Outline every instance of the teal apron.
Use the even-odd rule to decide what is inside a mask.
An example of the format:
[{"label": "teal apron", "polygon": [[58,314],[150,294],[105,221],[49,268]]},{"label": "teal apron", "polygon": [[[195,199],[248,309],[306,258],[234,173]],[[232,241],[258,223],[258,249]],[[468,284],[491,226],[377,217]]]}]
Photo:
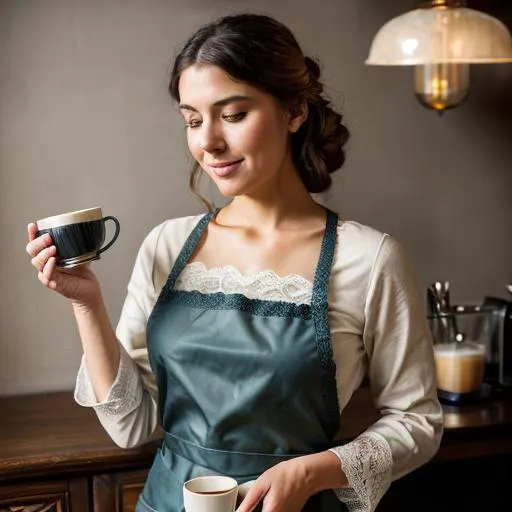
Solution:
[{"label": "teal apron", "polygon": [[[184,482],[197,476],[221,474],[233,477],[241,484],[253,480],[277,463],[302,455],[323,451],[330,447],[339,427],[340,417],[327,313],[327,291],[337,232],[337,215],[327,210],[326,227],[314,280],[311,305],[249,299],[242,295],[175,290],[175,282],[189,260],[215,212],[203,216],[190,235],[178,257],[148,321],[147,336],[149,359],[158,386],[160,419],[165,433],[137,505],[137,512],[183,512],[182,486]],[[303,511],[328,512],[346,510],[329,489],[313,496]]]}]

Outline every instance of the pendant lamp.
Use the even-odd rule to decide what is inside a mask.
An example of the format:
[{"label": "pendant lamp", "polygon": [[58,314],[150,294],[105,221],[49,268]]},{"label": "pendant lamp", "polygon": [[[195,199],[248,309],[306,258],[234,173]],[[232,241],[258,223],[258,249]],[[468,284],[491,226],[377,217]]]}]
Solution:
[{"label": "pendant lamp", "polygon": [[447,0],[434,0],[420,4],[416,10],[412,10],[389,21],[379,30],[374,38],[365,64],[387,66],[414,66],[414,89],[417,99],[426,107],[441,113],[445,110],[459,105],[466,98],[469,87],[469,64],[512,63],[512,38],[506,26],[498,19],[480,11],[464,7],[458,2]]}]

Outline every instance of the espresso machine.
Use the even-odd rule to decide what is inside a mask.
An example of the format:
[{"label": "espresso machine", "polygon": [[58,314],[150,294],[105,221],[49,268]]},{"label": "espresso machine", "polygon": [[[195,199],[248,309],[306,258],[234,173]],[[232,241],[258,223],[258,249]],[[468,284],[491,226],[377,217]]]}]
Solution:
[{"label": "espresso machine", "polygon": [[434,344],[439,399],[444,403],[455,405],[469,404],[485,401],[512,391],[512,300],[489,296],[485,297],[481,304],[467,305],[452,305],[450,301],[450,283],[446,281],[436,281],[427,288],[427,316]]},{"label": "espresso machine", "polygon": [[483,307],[492,310],[493,314],[493,320],[487,364],[486,379],[497,387],[507,391],[512,389],[512,300],[488,296],[484,298]]}]

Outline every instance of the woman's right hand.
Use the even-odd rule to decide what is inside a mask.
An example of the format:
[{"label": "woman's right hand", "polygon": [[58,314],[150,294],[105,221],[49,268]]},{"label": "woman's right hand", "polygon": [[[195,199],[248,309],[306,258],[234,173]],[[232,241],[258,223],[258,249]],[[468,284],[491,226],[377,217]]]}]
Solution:
[{"label": "woman's right hand", "polygon": [[29,223],[28,228],[28,235],[29,241],[26,247],[26,251],[32,257],[31,262],[38,272],[38,278],[43,285],[71,300],[74,306],[90,308],[94,306],[101,298],[99,282],[87,263],[70,269],[56,267],[56,248],[49,234],[36,237],[37,227],[35,223]]}]

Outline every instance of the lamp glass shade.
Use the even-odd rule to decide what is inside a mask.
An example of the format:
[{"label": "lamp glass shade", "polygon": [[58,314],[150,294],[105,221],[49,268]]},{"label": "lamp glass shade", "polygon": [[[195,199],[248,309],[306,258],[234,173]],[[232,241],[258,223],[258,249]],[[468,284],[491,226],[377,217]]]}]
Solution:
[{"label": "lamp glass shade", "polygon": [[372,43],[366,64],[391,66],[396,65],[424,65],[432,63],[474,64],[512,62],[512,38],[506,26],[499,20],[483,12],[463,7],[444,7],[421,8],[408,12],[389,21],[378,31]]},{"label": "lamp glass shade", "polygon": [[464,101],[467,96],[469,88],[469,82],[470,64],[457,64],[437,63],[415,67],[414,80],[414,90],[416,97],[421,104],[428,108],[441,112],[448,109],[454,108]]}]

